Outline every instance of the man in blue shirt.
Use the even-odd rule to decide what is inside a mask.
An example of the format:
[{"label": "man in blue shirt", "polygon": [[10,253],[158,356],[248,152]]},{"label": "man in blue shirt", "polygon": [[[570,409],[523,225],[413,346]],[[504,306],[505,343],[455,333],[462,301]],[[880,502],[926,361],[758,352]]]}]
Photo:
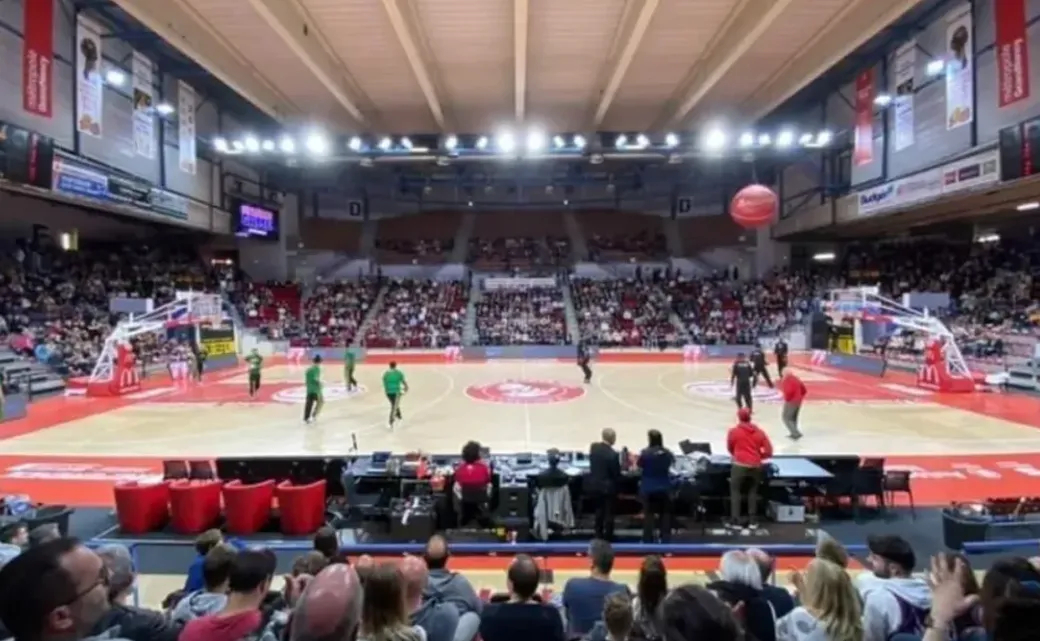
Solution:
[{"label": "man in blue shirt", "polygon": [[640,493],[643,504],[643,543],[654,543],[654,520],[658,521],[660,543],[669,543],[671,531],[672,494],[671,469],[675,461],[673,454],[663,446],[663,438],[660,432],[652,429],[648,431],[648,447],[642,451],[637,462],[641,472]]},{"label": "man in blue shirt", "polygon": [[590,632],[597,622],[601,620],[605,601],[608,595],[620,592],[628,594],[628,586],[612,581],[611,576],[614,560],[614,554],[610,543],[602,540],[593,540],[588,553],[591,564],[590,577],[569,579],[566,584],[563,593],[563,604],[566,611],[568,633],[570,637],[584,636]]}]

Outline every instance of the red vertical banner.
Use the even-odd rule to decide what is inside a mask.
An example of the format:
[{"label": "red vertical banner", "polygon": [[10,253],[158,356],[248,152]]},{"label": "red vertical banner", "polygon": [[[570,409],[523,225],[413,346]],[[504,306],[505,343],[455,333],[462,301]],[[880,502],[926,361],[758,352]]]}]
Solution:
[{"label": "red vertical banner", "polygon": [[874,69],[863,70],[856,78],[855,112],[856,112],[853,161],[854,166],[862,166],[873,162],[874,133],[873,129],[875,90]]},{"label": "red vertical banner", "polygon": [[22,78],[23,107],[26,112],[49,118],[52,116],[52,91],[53,66],[54,0],[25,0],[24,6]]},{"label": "red vertical banner", "polygon": [[995,47],[998,70],[998,95],[999,107],[1003,108],[1030,98],[1029,54],[1025,0],[997,0],[994,4],[994,14],[996,37]]}]

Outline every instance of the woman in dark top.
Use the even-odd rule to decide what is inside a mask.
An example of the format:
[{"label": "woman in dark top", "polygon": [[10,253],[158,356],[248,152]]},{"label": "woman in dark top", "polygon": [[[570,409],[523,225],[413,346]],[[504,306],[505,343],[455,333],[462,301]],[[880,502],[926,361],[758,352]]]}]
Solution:
[{"label": "woman in dark top", "polygon": [[481,515],[480,504],[463,499],[476,493],[485,498],[492,482],[492,472],[487,462],[481,460],[481,445],[475,441],[468,441],[462,449],[462,462],[456,469],[454,475],[454,492],[458,505],[460,525],[464,525]]},{"label": "woman in dark top", "polygon": [[643,505],[643,543],[654,543],[654,520],[658,521],[660,543],[669,543],[671,533],[672,489],[670,470],[674,463],[674,455],[664,447],[661,433],[657,430],[649,430],[648,435],[648,447],[641,452],[638,461],[638,466],[641,471],[640,492]]}]

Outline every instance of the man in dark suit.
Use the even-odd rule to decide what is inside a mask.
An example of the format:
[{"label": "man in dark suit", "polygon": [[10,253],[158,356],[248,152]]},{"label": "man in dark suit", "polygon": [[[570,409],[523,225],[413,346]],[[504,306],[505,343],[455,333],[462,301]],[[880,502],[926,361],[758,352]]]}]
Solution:
[{"label": "man in dark suit", "polygon": [[616,441],[616,433],[610,427],[602,431],[601,441],[591,445],[589,455],[589,472],[583,483],[583,492],[595,505],[595,538],[609,541],[613,539],[614,525],[614,497],[621,475],[621,469],[619,455],[613,447]]}]

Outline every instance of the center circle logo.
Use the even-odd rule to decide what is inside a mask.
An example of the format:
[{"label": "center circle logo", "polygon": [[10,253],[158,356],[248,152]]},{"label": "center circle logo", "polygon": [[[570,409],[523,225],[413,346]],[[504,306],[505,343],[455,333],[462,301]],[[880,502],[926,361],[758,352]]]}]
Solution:
[{"label": "center circle logo", "polygon": [[509,404],[540,404],[557,403],[575,400],[585,394],[585,390],[582,386],[564,384],[556,381],[530,380],[511,380],[481,385],[473,385],[466,388],[465,392],[469,397],[480,401]]},{"label": "center circle logo", "polygon": [[[348,391],[344,385],[340,384],[326,385],[323,389],[323,397],[326,402],[346,399],[355,397],[367,391],[365,387],[360,386],[356,389]],[[273,401],[290,404],[301,404],[305,402],[306,396],[306,389],[303,385],[280,390],[274,393],[272,397]]]},{"label": "center circle logo", "polygon": [[[735,396],[735,389],[728,384],[720,382],[693,382],[684,385],[684,391],[693,396],[732,400]],[[752,400],[763,402],[779,402],[783,400],[783,395],[776,389],[756,386],[752,390]]]}]

